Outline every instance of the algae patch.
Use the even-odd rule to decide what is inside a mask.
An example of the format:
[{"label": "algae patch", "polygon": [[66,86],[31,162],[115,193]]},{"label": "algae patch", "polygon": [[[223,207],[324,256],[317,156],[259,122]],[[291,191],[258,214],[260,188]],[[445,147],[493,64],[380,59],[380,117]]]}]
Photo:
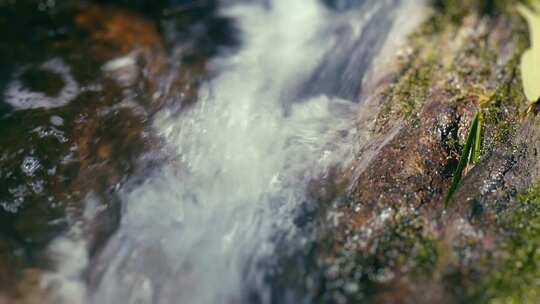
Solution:
[{"label": "algae patch", "polygon": [[477,302],[498,304],[499,303],[521,303],[519,304],[540,303],[540,185],[536,185],[516,196],[518,201],[515,211],[500,215],[497,220],[500,228],[500,233],[503,237],[501,248],[502,250],[489,265],[492,270],[483,278],[483,283],[478,286]]}]

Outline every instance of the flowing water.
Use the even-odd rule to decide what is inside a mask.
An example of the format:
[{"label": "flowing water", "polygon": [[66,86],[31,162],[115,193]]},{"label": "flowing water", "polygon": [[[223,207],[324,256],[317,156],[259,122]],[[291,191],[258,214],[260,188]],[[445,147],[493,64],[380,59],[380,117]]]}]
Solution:
[{"label": "flowing water", "polygon": [[[420,1],[377,0],[349,1],[268,0],[251,2],[233,1],[221,3],[220,14],[233,19],[240,34],[241,44],[237,51],[217,56],[210,65],[218,74],[201,87],[197,104],[180,111],[165,108],[154,118],[153,131],[163,138],[165,153],[174,157],[140,182],[119,189],[123,210],[121,224],[98,257],[89,263],[83,240],[59,239],[51,248],[58,261],[58,272],[49,276],[61,282],[57,300],[69,303],[232,303],[252,302],[246,291],[254,292],[258,302],[269,303],[273,301],[262,262],[276,255],[277,241],[293,248],[303,239],[294,222],[298,209],[308,200],[307,187],[310,181],[325,174],[331,167],[347,165],[354,152],[355,118],[362,105],[365,84],[377,78],[377,65],[385,60],[382,56],[395,53],[394,47],[410,29],[421,6]],[[89,269],[92,284],[83,283],[84,269]]]}]

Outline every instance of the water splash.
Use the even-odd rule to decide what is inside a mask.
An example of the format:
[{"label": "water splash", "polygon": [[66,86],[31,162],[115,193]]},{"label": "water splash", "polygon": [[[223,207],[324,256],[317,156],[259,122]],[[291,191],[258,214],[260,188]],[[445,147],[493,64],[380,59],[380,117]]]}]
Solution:
[{"label": "water splash", "polygon": [[[271,302],[271,295],[264,281],[264,269],[259,268],[259,261],[276,254],[273,237],[279,233],[282,242],[292,242],[295,236],[294,211],[305,201],[308,182],[336,164],[345,164],[351,156],[354,117],[358,110],[357,93],[345,95],[354,100],[343,99],[339,89],[317,91],[305,86],[317,79],[338,83],[344,79],[331,79],[325,76],[329,70],[335,73],[333,59],[346,67],[348,52],[336,52],[344,38],[341,29],[348,23],[350,47],[372,43],[371,39],[362,43],[362,30],[376,14],[371,11],[399,9],[396,1],[367,1],[374,6],[367,14],[359,9],[342,14],[327,8],[322,2],[276,0],[254,3],[237,3],[226,7],[221,13],[236,20],[242,35],[243,46],[237,53],[215,59],[212,65],[220,74],[202,87],[197,104],[179,114],[166,108],[155,117],[154,128],[163,138],[169,150],[174,151],[175,159],[158,170],[141,185],[119,190],[125,209],[120,227],[91,267],[91,281],[95,284],[88,293],[90,303],[220,303],[247,302],[246,289],[256,290],[260,302]],[[358,82],[346,84],[357,88],[370,65],[361,63]],[[392,23],[385,23],[379,33],[388,33]]]},{"label": "water splash", "polygon": [[200,90],[200,99],[195,107],[184,112],[179,117],[164,110],[154,125],[178,155],[178,162],[165,166],[157,176],[152,176],[144,185],[124,194],[126,210],[120,230],[110,243],[104,255],[113,255],[93,299],[93,303],[112,303],[119,299],[157,303],[210,303],[242,301],[247,276],[257,281],[256,261],[274,253],[270,237],[278,229],[294,234],[293,209],[303,200],[307,178],[331,163],[331,156],[324,154],[324,145],[339,127],[345,127],[336,119],[339,108],[348,108],[341,113],[354,113],[351,103],[322,96],[293,105],[286,114],[283,99],[304,79],[313,72],[315,62],[319,62],[328,47],[324,41],[313,40],[324,27],[325,13],[317,3],[274,1],[271,10],[259,4],[232,6],[223,13],[236,19],[243,32],[245,47],[232,56],[218,59],[213,63],[222,73]]}]

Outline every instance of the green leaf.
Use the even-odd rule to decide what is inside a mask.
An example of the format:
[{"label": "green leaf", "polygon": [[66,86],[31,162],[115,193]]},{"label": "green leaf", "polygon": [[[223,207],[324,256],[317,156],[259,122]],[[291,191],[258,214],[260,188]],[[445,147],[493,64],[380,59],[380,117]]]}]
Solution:
[{"label": "green leaf", "polygon": [[482,141],[482,136],[484,119],[481,111],[479,111],[476,115],[478,120],[477,125],[473,146],[471,150],[471,155],[470,159],[469,164],[475,164],[479,162],[480,157]]},{"label": "green leaf", "polygon": [[540,0],[534,0],[532,3],[532,8],[526,6],[520,3],[517,7],[518,12],[525,18],[528,24],[530,33],[531,47],[523,53],[521,60],[521,70],[523,85],[526,97],[531,102],[536,102],[540,97]]},{"label": "green leaf", "polygon": [[463,172],[472,157],[472,153],[474,155],[473,146],[481,140],[477,140],[479,120],[481,115],[479,111],[474,117],[469,130],[466,143],[462,151],[459,162],[454,174],[451,185],[446,196],[444,200],[444,207],[447,208],[450,200],[455,192],[458,188],[463,174]]}]

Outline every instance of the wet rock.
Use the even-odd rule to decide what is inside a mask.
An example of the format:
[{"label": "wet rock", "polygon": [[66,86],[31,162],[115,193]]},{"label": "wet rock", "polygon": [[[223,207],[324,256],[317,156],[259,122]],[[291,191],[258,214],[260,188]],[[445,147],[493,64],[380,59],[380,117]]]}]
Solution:
[{"label": "wet rock", "polygon": [[[471,11],[445,7],[423,25],[410,39],[410,51],[401,57],[402,69],[391,84],[382,83],[384,90],[380,96],[368,100],[364,109],[379,109],[363,115],[361,125],[370,127],[361,133],[359,152],[352,171],[344,172],[336,184],[342,184],[345,177],[351,185],[348,190],[335,193],[334,202],[326,198],[314,219],[305,233],[313,238],[302,252],[283,258],[285,266],[278,275],[276,291],[292,285],[299,291],[299,299],[326,303],[458,303],[483,302],[508,296],[496,291],[483,294],[479,286],[491,286],[482,280],[483,276],[499,278],[489,282],[511,282],[513,278],[502,278],[493,270],[492,265],[507,265],[498,256],[512,255],[514,250],[505,245],[509,239],[501,233],[501,220],[522,213],[516,195],[534,185],[538,177],[536,118],[522,119],[521,112],[527,108],[519,77],[518,64],[520,55],[527,45],[523,21],[503,5],[511,5],[503,1],[491,10],[477,7]],[[449,187],[472,117],[485,99],[489,99],[481,162],[467,172],[447,211],[443,205],[443,199]],[[525,284],[531,289],[537,288],[535,280],[529,279]],[[525,277],[533,277],[536,269],[533,263]],[[531,298],[531,292],[525,303],[533,303],[539,298]],[[504,273],[519,273],[513,270]]]},{"label": "wet rock", "polygon": [[177,103],[179,107],[194,100],[198,83],[206,72],[205,57],[183,65],[180,73],[177,65],[169,66],[169,62],[184,58],[185,53],[179,52],[171,59],[156,20],[123,8],[89,4],[84,1],[68,1],[43,7],[40,1],[0,3],[0,31],[4,39],[0,45],[0,127],[2,131],[0,157],[0,265],[5,266],[0,268],[0,303],[40,303],[56,286],[43,290],[43,275],[55,267],[55,261],[50,259],[49,246],[62,235],[69,234],[76,226],[87,241],[86,247],[92,259],[119,224],[121,208],[115,192],[134,172],[147,170],[155,157],[140,158],[149,151],[156,150],[160,140],[149,132],[148,118],[167,103]]}]

